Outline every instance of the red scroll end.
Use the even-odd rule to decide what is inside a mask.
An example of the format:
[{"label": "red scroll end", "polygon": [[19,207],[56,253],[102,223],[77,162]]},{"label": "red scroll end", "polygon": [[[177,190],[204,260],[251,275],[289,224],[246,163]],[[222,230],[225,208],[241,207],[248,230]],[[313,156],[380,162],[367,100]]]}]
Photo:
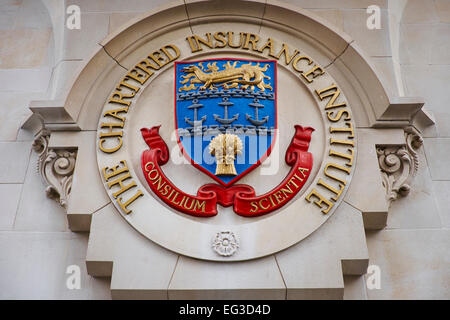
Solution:
[{"label": "red scroll end", "polygon": [[170,155],[167,145],[159,134],[159,130],[160,126],[155,126],[150,129],[142,127],[141,132],[144,140],[150,148],[150,150],[146,150],[142,153],[141,160],[141,166],[146,180],[153,193],[169,206],[177,210],[193,216],[202,217],[207,217],[217,215],[217,203],[215,194],[211,193],[196,197],[185,193],[176,187],[165,175],[161,168],[161,166],[167,163]]},{"label": "red scroll end", "polygon": [[309,143],[311,139],[311,135],[314,129],[310,127],[303,128],[301,125],[295,125],[295,133],[285,155],[285,161],[291,168],[290,172],[278,186],[265,194],[258,196],[253,196],[243,193],[237,193],[234,200],[234,211],[239,215],[247,217],[252,217],[264,215],[274,211],[282,207],[292,200],[301,189],[308,179],[313,165],[313,157],[311,153],[307,152],[309,147]]},{"label": "red scroll end", "polygon": [[151,150],[157,150],[157,161],[159,165],[163,165],[167,163],[169,159],[169,152],[168,148],[166,144],[159,134],[159,130],[161,126],[162,125],[155,126],[150,129],[146,128],[141,128],[141,132],[144,140]]},{"label": "red scroll end", "polygon": [[285,156],[285,160],[287,164],[291,166],[294,165],[297,160],[298,156],[298,152],[307,152],[309,148],[309,144],[311,140],[311,134],[315,129],[311,127],[307,127],[305,128],[299,125],[295,125],[295,133],[287,150]]}]

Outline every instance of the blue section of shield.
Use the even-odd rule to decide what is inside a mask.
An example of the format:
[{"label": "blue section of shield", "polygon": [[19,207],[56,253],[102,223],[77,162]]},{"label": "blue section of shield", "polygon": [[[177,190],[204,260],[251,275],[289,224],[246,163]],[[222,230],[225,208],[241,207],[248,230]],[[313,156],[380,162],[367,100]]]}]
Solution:
[{"label": "blue section of shield", "polygon": [[[228,184],[245,173],[266,155],[274,140],[274,135],[276,127],[276,61],[264,61],[231,59],[217,60],[213,59],[195,62],[176,62],[176,124],[180,141],[187,156],[197,165],[214,176],[216,168],[215,158],[209,153],[209,142],[220,133],[234,133],[241,139],[243,146],[242,154],[236,156],[235,165],[237,176],[215,176],[224,184]],[[222,82],[205,89],[201,88],[203,83],[191,83],[192,72],[182,71],[187,66],[196,66],[205,73],[211,73],[207,66],[214,63],[218,72],[224,70],[226,64],[235,64],[234,69],[249,64],[261,67],[267,66],[264,79],[265,85],[272,87],[264,90],[258,87],[246,88],[241,85],[227,89]],[[191,74],[188,82],[182,83]]]}]

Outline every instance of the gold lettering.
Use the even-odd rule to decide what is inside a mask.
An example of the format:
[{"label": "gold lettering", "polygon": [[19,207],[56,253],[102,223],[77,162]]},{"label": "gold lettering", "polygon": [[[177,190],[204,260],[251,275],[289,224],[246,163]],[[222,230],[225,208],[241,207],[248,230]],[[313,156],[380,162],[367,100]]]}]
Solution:
[{"label": "gold lettering", "polygon": [[138,68],[146,73],[151,77],[154,73],[155,72],[149,69],[150,68],[156,71],[160,69],[160,66],[153,63],[149,60],[146,57],[145,59],[139,62],[136,66],[136,68]]},{"label": "gold lettering", "polygon": [[[168,58],[168,62],[166,63],[169,63],[173,61],[179,57],[180,55],[180,51],[178,47],[174,45],[170,44],[167,45],[161,48],[161,50]],[[172,54],[171,56],[170,50],[167,49],[171,49],[175,54],[174,57]]]},{"label": "gold lettering", "polygon": [[185,39],[188,41],[188,42],[191,49],[191,52],[194,53],[202,50],[201,48],[197,46],[197,48],[195,45],[193,41],[193,36],[190,36]]},{"label": "gold lettering", "polygon": [[288,185],[287,183],[285,186],[285,187],[280,189],[280,190],[287,199],[287,195],[285,194],[292,194],[293,192],[289,186]]},{"label": "gold lettering", "polygon": [[103,145],[106,141],[106,139],[101,138],[107,135],[100,134],[99,147],[102,152],[109,153],[113,153],[120,149],[123,143],[123,141],[121,137],[122,136],[122,132],[121,132],[117,134],[119,135],[118,136],[114,136],[117,138],[118,142],[119,143],[114,146],[116,147],[108,148],[107,148]]},{"label": "gold lettering", "polygon": [[137,93],[140,89],[139,87],[136,87],[124,81],[128,79],[126,78],[122,80],[119,84],[116,89],[120,91],[120,89],[122,86],[127,88]]},{"label": "gold lettering", "polygon": [[[306,196],[306,200],[309,202],[313,201],[311,199],[312,195],[318,199],[313,203],[323,210],[320,210],[325,214],[327,214],[333,206],[333,203],[324,197],[319,193],[318,193],[316,189],[314,189]],[[326,204],[327,206],[328,207],[323,207],[322,204]]]},{"label": "gold lettering", "polygon": [[[129,171],[125,160],[123,160],[119,162],[119,165],[117,165],[111,168],[107,167],[105,167],[102,169],[103,175],[106,181],[108,181],[110,178],[125,172],[127,172]],[[122,168],[121,166],[122,164]],[[120,166],[120,170],[119,168]]]},{"label": "gold lettering", "polygon": [[[333,85],[327,88],[325,88],[321,90],[315,90],[321,101],[322,100],[327,97],[331,97],[327,104],[325,108],[325,110],[332,108],[334,108],[346,106],[345,102],[338,104],[334,104],[340,94],[340,90],[334,83]],[[330,92],[326,94],[323,94],[327,92]]]},{"label": "gold lettering", "polygon": [[[290,183],[294,185],[297,190],[298,186],[294,181],[295,174],[293,178],[292,176],[288,183],[289,184]],[[300,182],[302,181],[301,179]],[[297,178],[298,180],[298,177]]]},{"label": "gold lettering", "polygon": [[135,68],[134,68],[128,72],[126,76],[126,78],[132,79],[141,84],[145,84],[145,82],[149,79],[150,75],[151,74],[146,73],[142,73],[140,72]]},{"label": "gold lettering", "polygon": [[341,153],[330,149],[329,154],[331,156],[335,156],[343,158],[349,160],[346,164],[347,166],[351,167],[353,163],[354,152],[353,149],[350,148],[346,150],[351,153],[350,155]]},{"label": "gold lettering", "polygon": [[348,174],[350,174],[350,169],[348,168],[346,168],[337,164],[331,163],[329,163],[325,166],[324,171],[325,175],[329,177],[346,185],[346,181],[342,179],[336,177],[328,173],[328,168],[330,167],[343,171]]},{"label": "gold lettering", "polygon": [[345,124],[349,127],[347,128],[336,128],[330,127],[330,133],[334,133],[336,132],[340,133],[343,132],[350,133],[350,135],[348,135],[348,138],[354,138],[354,134],[353,127],[351,122],[345,122]]},{"label": "gold lettering", "polygon": [[[301,73],[302,77],[309,83],[312,83],[315,78],[324,74],[326,72],[319,66],[317,65],[312,68],[312,69],[305,73]],[[311,76],[310,78],[308,77]]]},{"label": "gold lettering", "polygon": [[227,44],[225,37],[225,33],[221,32],[216,32],[214,35],[214,39],[218,41],[219,43],[216,42],[214,48],[224,48]]},{"label": "gold lettering", "polygon": [[326,183],[321,179],[319,179],[318,184],[319,185],[321,185],[332,192],[336,194],[337,195],[333,198],[331,198],[332,200],[337,201],[337,200],[340,196],[344,188],[344,185],[340,184],[339,185],[339,190],[336,189]]},{"label": "gold lettering", "polygon": [[278,191],[274,193],[275,200],[276,200],[279,205],[283,200],[284,202],[285,198],[282,198],[281,193],[282,192]]},{"label": "gold lettering", "polygon": [[[185,203],[184,206],[184,208],[188,210],[192,210],[196,201],[196,199],[192,198],[188,198]],[[191,199],[191,203],[189,207],[186,205],[188,201],[188,199]]]},{"label": "gold lettering", "polygon": [[[207,46],[212,49],[213,48],[213,44],[211,36],[211,33],[206,33],[207,40],[202,38],[197,35],[189,36],[191,37],[186,38],[188,41],[191,48],[191,50],[194,54],[194,52],[202,51],[204,49],[200,46],[200,42],[201,43]],[[194,43],[192,42],[192,38],[195,42],[196,46],[196,48],[194,47]]]},{"label": "gold lettering", "polygon": [[186,199],[186,196],[184,195],[180,203],[180,206],[183,206]]},{"label": "gold lettering", "polygon": [[270,194],[269,199],[273,207],[275,206],[275,204],[272,198],[272,194],[271,196]]},{"label": "gold lettering", "polygon": [[348,121],[351,120],[351,115],[350,117],[349,111],[345,110],[346,109],[340,109],[335,117],[332,117],[334,111],[329,111],[327,112],[327,116],[330,121],[335,122],[339,121],[344,113],[347,114],[346,118],[344,119]]},{"label": "gold lettering", "polygon": [[169,201],[171,197],[175,191],[174,189],[173,189],[167,198]]},{"label": "gold lettering", "polygon": [[[163,181],[162,177],[158,172],[158,176],[157,180],[153,182],[153,185],[157,185],[155,184],[158,183],[157,190],[158,192],[166,183],[167,182]],[[150,173],[149,174],[150,176]]]},{"label": "gold lettering", "polygon": [[252,50],[254,51],[258,51],[257,48],[257,43],[259,40],[259,36],[254,34],[249,33],[245,33],[246,35],[246,37],[244,45],[243,44],[242,49],[248,50],[249,49],[249,45],[251,42],[252,46]]},{"label": "gold lettering", "polygon": [[272,54],[268,54],[271,56],[277,58],[278,61],[283,54],[284,54],[285,58],[285,64],[288,65],[290,64],[292,60],[299,52],[299,51],[295,49],[294,53],[291,55],[289,53],[289,49],[287,45],[283,43],[282,45],[282,49],[280,51],[277,56],[273,56]]},{"label": "gold lettering", "polygon": [[257,211],[258,209],[258,207],[255,201],[252,201],[251,203],[252,209],[251,207],[250,212],[252,212],[252,213]]},{"label": "gold lettering", "polygon": [[141,190],[137,190],[137,191],[133,197],[132,197],[124,203],[122,203],[122,198],[119,198],[116,200],[119,205],[121,208],[125,213],[125,214],[129,214],[133,211],[126,208],[138,198],[142,196],[143,196],[143,194]]},{"label": "gold lettering", "polygon": [[[305,172],[307,172],[310,170],[306,168],[299,167],[298,170],[302,175],[304,179],[305,178],[306,178]],[[302,180],[303,179],[299,180],[302,181]]]},{"label": "gold lettering", "polygon": [[292,64],[293,69],[298,72],[302,73],[303,71],[298,67],[298,63],[302,60],[307,60],[309,65],[313,64],[313,62],[310,57],[304,56],[299,56],[295,58]]},{"label": "gold lettering", "polygon": [[[103,175],[107,183],[108,188],[111,189],[111,187],[115,185],[119,185],[120,189],[112,194],[116,200],[118,204],[127,215],[133,211],[126,208],[139,197],[143,195],[142,191],[138,190],[131,198],[124,203],[122,202],[122,198],[118,197],[120,195],[124,192],[136,186],[136,184],[133,180],[129,185],[124,185],[124,181],[131,178],[127,164],[125,160],[121,160],[118,165],[111,168],[109,167],[104,167],[102,170]],[[127,173],[124,175],[122,175],[112,181],[108,181],[113,177],[115,177],[123,173]],[[152,163],[147,163],[146,166],[147,169],[147,166]]]},{"label": "gold lettering", "polygon": [[117,191],[113,193],[114,198],[116,198],[121,194],[126,191],[136,186],[136,183],[132,180],[129,184],[125,185],[124,181],[128,179],[131,179],[131,175],[128,171],[125,175],[120,175],[117,179],[110,181],[107,182],[108,187],[110,190],[112,186],[117,185],[121,188]]},{"label": "gold lettering", "polygon": [[167,184],[164,186],[164,190],[160,192],[163,196],[166,196],[170,190],[171,188],[171,186]]},{"label": "gold lettering", "polygon": [[180,193],[176,191],[176,193],[172,199],[171,202],[175,204],[175,205],[179,205],[179,201],[178,203],[176,202],[175,201],[179,194]]},{"label": "gold lettering", "polygon": [[161,52],[159,51],[155,51],[147,56],[151,59],[156,63],[157,63],[160,68],[164,67],[168,62],[169,64],[169,60],[167,60],[163,57],[161,56]]},{"label": "gold lettering", "polygon": [[123,108],[110,110],[106,111],[103,115],[103,117],[105,117],[109,116],[117,119],[123,122],[125,121],[125,118],[123,117],[118,115],[118,113],[127,113],[129,108],[130,107],[125,107]]},{"label": "gold lettering", "polygon": [[262,54],[265,49],[269,49],[269,56],[275,57],[274,55],[273,48],[273,41],[270,37],[265,44],[258,50],[256,50]]},{"label": "gold lettering", "polygon": [[232,32],[228,32],[228,46],[232,48],[240,48],[242,46],[244,38],[244,35],[241,31],[240,36],[240,40],[239,45],[233,45],[233,37],[234,33]]},{"label": "gold lettering", "polygon": [[112,95],[109,100],[110,103],[115,103],[124,105],[129,106],[131,103],[131,101],[125,101],[124,98],[133,98],[135,94],[134,92],[131,94],[125,94],[119,91],[115,91]]},{"label": "gold lettering", "polygon": [[265,210],[269,208],[269,205],[268,205],[265,207],[262,202],[265,200],[266,202],[267,200],[267,198],[264,198],[260,200],[259,203],[259,207],[263,210]]},{"label": "gold lettering", "polygon": [[202,212],[205,212],[205,205],[206,201],[202,201],[200,204],[200,201],[196,199],[195,201],[195,205],[193,210],[195,211],[199,211],[201,209]]},{"label": "gold lettering", "polygon": [[349,145],[354,146],[354,141],[343,140],[333,139],[335,138],[330,138],[330,144],[336,144]]}]

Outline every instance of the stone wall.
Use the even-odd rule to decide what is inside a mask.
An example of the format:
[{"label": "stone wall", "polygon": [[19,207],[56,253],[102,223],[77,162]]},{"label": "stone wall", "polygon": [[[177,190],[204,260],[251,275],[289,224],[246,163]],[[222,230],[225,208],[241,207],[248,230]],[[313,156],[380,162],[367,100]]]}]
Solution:
[{"label": "stone wall", "polygon": [[[83,63],[88,61],[103,39],[129,20],[161,4],[163,0],[65,0],[0,0],[0,106],[2,121],[0,129],[0,198],[3,204],[0,217],[0,299],[55,298],[110,299],[109,280],[87,276],[85,262],[88,234],[74,233],[68,229],[64,210],[55,202],[46,197],[44,186],[36,169],[37,155],[31,149],[35,128],[39,126],[39,119],[30,118],[29,102],[33,100],[63,100]],[[419,150],[420,166],[409,195],[392,203],[386,229],[366,233],[371,264],[378,265],[381,270],[381,289],[367,290],[364,277],[345,277],[345,299],[421,299],[450,298],[450,259],[448,254],[450,239],[450,169],[446,162],[450,157],[450,112],[445,104],[450,99],[450,0],[285,0],[285,1],[310,10],[350,35],[369,56],[393,95],[421,96],[425,99],[427,112],[435,116],[436,126],[420,126],[424,137],[424,147]],[[70,30],[64,27],[65,8],[75,3],[81,7],[81,30]],[[66,267],[73,264],[81,266],[81,290],[68,290],[66,286]],[[377,4],[381,9],[381,30],[366,29],[366,7]]]}]

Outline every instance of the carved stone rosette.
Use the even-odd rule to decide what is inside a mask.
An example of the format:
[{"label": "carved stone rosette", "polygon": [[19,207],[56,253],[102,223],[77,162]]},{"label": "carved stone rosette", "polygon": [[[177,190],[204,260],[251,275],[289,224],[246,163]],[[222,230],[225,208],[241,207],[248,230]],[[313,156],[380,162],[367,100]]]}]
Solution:
[{"label": "carved stone rosette", "polygon": [[230,256],[234,254],[237,250],[239,247],[239,241],[237,237],[233,232],[229,231],[225,231],[217,233],[213,241],[212,246],[215,252],[220,255],[223,256]]},{"label": "carved stone rosette", "polygon": [[386,189],[386,196],[389,201],[394,201],[400,196],[405,196],[409,194],[411,187],[411,183],[418,170],[419,164],[419,159],[416,151],[422,146],[423,140],[418,131],[413,127],[406,127],[404,130],[406,143],[405,145],[397,146],[385,146],[381,145],[377,146],[377,152],[379,164],[381,171],[383,180],[383,184]]},{"label": "carved stone rosette", "polygon": [[49,149],[48,144],[50,136],[50,131],[44,128],[37,136],[32,145],[34,151],[38,153],[37,169],[47,186],[46,191],[47,196],[55,200],[63,207],[67,210],[68,199],[71,189],[77,153],[77,151],[60,149]]}]

